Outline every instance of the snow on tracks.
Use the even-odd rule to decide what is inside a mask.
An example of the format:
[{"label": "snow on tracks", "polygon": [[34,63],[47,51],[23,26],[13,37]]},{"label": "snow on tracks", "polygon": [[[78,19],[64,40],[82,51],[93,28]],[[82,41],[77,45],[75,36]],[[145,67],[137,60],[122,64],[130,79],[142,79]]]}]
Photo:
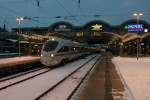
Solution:
[{"label": "snow on tracks", "polygon": [[48,89],[56,84],[65,77],[76,69],[83,64],[88,61],[93,57],[95,56],[89,56],[85,59],[82,59],[73,63],[70,63],[62,67],[60,67],[51,71],[34,78],[20,83],[21,84],[14,85],[5,89],[2,91],[0,91],[0,98],[3,100],[32,100],[34,99],[43,93]]}]

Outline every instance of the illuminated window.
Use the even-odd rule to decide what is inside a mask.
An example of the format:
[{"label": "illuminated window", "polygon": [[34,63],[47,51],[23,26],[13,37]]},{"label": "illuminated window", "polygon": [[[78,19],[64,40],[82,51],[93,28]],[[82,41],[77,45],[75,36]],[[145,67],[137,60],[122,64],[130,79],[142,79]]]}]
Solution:
[{"label": "illuminated window", "polygon": [[60,29],[64,29],[68,27],[65,25],[60,25],[58,26]]},{"label": "illuminated window", "polygon": [[102,35],[98,32],[93,32],[93,34],[91,34],[95,37],[98,37]]},{"label": "illuminated window", "polygon": [[83,37],[83,32],[77,32],[76,35],[76,37]]}]

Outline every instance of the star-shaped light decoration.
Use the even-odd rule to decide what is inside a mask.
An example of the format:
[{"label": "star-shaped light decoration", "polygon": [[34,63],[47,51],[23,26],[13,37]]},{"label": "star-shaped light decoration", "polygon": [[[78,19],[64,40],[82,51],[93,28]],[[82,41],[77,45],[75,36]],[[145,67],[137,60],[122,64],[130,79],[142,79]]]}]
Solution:
[{"label": "star-shaped light decoration", "polygon": [[91,26],[93,28],[90,30],[97,30],[95,31],[102,30],[102,25],[96,24]]}]

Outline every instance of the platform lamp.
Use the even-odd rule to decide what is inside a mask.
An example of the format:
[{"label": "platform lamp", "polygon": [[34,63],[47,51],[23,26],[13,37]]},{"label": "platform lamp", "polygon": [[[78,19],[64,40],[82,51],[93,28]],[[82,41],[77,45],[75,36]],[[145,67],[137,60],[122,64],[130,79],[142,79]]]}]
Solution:
[{"label": "platform lamp", "polygon": [[[135,16],[137,21],[137,26],[139,24],[139,20],[142,15],[143,17],[143,13],[139,12],[135,12],[134,14],[133,12],[133,16]],[[137,39],[137,61],[139,58],[139,39]],[[138,32],[137,31],[137,33],[138,33]]]},{"label": "platform lamp", "polygon": [[[21,32],[19,27],[18,37],[18,49],[19,57],[21,52],[20,41],[20,36]],[[16,22],[17,20],[18,24],[20,26],[21,22],[22,21],[24,20],[24,17],[16,17]]]}]

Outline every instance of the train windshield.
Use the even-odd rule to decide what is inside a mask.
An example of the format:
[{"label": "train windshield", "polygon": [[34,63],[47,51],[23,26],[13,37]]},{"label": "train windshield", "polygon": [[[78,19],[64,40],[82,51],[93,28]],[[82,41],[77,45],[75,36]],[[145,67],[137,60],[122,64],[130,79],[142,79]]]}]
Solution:
[{"label": "train windshield", "polygon": [[46,42],[44,47],[43,50],[44,51],[48,51],[46,52],[51,51],[55,50],[58,44],[58,42],[56,41],[49,41],[47,42]]}]

